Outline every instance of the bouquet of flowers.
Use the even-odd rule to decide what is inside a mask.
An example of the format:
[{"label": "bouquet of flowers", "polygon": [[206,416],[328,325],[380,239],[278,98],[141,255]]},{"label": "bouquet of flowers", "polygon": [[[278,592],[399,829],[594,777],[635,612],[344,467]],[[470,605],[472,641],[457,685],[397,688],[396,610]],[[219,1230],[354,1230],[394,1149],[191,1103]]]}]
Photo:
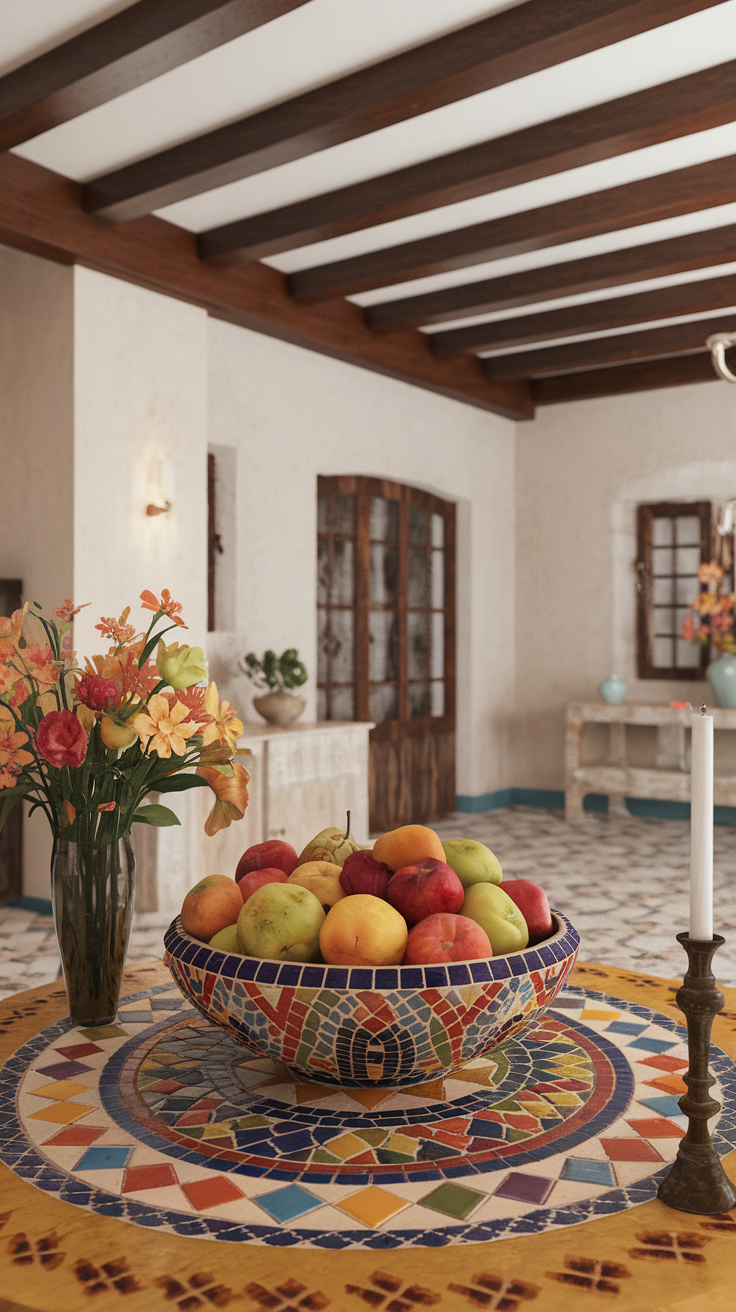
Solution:
[{"label": "bouquet of flowers", "polygon": [[699,579],[702,589],[696,601],[692,603],[683,623],[682,634],[689,641],[704,645],[711,644],[721,653],[736,654],[736,640],[734,636],[734,593],[724,592],[723,588],[724,570],[716,561],[701,564],[699,571]]},{"label": "bouquet of flowers", "polygon": [[96,627],[110,644],[106,652],[77,665],[72,645],[73,618],[82,608],[67,600],[46,619],[37,603],[27,604],[9,618],[0,618],[0,829],[13,806],[23,799],[45,812],[55,836],[90,847],[118,841],[136,821],[160,826],[180,823],[171,809],[159,804],[140,805],[148,793],[164,794],[202,786],[212,788],[216,799],[204,829],[211,835],[245,814],[249,773],[233,760],[243,725],[228,702],[219,698],[216,683],[209,681],[203,649],[163,641],[172,630],[185,627],[180,606],[165,589],[160,600],[147,590],[141,594],[142,608],[154,614],[144,633],[129,622],[129,606],[118,619],[104,617]]}]

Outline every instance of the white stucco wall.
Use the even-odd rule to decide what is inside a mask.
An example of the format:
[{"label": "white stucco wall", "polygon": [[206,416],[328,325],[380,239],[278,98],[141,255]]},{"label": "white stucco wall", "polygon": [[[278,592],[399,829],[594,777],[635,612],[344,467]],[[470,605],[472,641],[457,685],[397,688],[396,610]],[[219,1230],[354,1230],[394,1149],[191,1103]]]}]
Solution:
[{"label": "white stucco wall", "polygon": [[458,503],[458,793],[478,795],[510,784],[506,735],[513,703],[514,645],[512,616],[514,565],[514,424],[490,414],[225,323],[209,321],[210,443],[236,449],[236,611],[230,631],[211,635],[212,670],[252,720],[251,685],[237,670],[236,659],[247,651],[297,646],[310,671],[306,718],[314,718],[316,700],[316,476],[342,473],[387,477],[422,487]]},{"label": "white stucco wall", "polygon": [[[2,454],[2,486],[0,520],[0,577],[22,579],[25,598],[50,608],[72,594],[73,585],[73,270],[18,251],[0,248],[0,450]],[[48,898],[51,839],[46,819],[40,812],[24,821],[24,892]]]},{"label": "white stucco wall", "polygon": [[699,700],[708,695],[706,683],[638,680],[635,672],[634,593],[635,507],[641,501],[703,498],[718,503],[736,494],[736,387],[717,382],[541,408],[534,423],[517,426],[517,711],[514,732],[514,783],[520,787],[562,788],[564,713],[568,700],[597,698],[599,683],[614,671],[628,683],[628,698],[640,701]]},{"label": "white stucco wall", "polygon": [[[182,604],[192,643],[206,643],[206,592],[207,314],[201,309],[81,267],[74,268],[74,600],[92,603],[75,621],[75,641],[83,654],[100,650],[100,635],[94,628],[101,614],[117,616],[127,604],[133,606],[132,621],[145,627],[151,613],[140,611],[139,594],[147,588],[158,594],[165,587]],[[154,517],[146,516],[150,477],[162,460],[169,462],[171,512]]]}]

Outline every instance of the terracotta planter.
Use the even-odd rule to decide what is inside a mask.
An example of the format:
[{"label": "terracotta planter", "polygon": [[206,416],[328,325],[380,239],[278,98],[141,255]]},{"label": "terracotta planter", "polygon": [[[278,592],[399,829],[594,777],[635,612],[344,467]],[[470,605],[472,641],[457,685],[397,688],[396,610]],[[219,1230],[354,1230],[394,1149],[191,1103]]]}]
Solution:
[{"label": "terracotta planter", "polygon": [[306,704],[306,699],[284,691],[276,691],[253,698],[253,705],[256,710],[267,722],[278,725],[286,725],[297,719],[304,711]]}]

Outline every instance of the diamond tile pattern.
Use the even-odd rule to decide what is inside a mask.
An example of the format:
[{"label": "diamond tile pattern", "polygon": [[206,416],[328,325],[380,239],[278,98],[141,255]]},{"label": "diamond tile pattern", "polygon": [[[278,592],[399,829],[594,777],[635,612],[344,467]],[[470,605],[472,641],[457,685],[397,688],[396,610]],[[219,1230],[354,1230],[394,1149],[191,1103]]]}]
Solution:
[{"label": "diamond tile pattern", "polygon": [[[653,1198],[658,1178],[683,1132],[677,1097],[651,1086],[660,1079],[679,1080],[686,1063],[683,1033],[670,1017],[587,990],[569,989],[534,1030],[460,1069],[450,1080],[407,1090],[330,1088],[299,1084],[277,1062],[255,1056],[190,1010],[175,989],[158,987],[126,1002],[127,1012],[151,1019],[93,1045],[97,1051],[82,1053],[66,1021],[51,1027],[11,1057],[0,1077],[0,1158],[67,1202],[151,1228],[240,1242],[332,1248],[471,1243],[578,1222]],[[736,1144],[736,1073],[731,1062],[714,1050],[711,1062],[726,1109],[719,1124],[721,1152]],[[50,1065],[95,1057],[82,1079],[48,1079]],[[665,1053],[631,1046],[643,1035],[665,1046]]]}]

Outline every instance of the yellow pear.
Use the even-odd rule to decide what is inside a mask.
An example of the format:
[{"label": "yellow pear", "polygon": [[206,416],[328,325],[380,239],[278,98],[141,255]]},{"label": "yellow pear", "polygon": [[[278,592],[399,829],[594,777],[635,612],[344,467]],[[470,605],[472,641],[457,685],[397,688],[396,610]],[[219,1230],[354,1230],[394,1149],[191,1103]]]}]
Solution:
[{"label": "yellow pear", "polygon": [[347,827],[345,833],[337,826],[324,829],[306,846],[299,856],[298,865],[300,866],[309,862],[322,861],[328,862],[341,868],[347,857],[353,852],[359,850],[359,845],[350,836],[350,812],[347,812]]}]

